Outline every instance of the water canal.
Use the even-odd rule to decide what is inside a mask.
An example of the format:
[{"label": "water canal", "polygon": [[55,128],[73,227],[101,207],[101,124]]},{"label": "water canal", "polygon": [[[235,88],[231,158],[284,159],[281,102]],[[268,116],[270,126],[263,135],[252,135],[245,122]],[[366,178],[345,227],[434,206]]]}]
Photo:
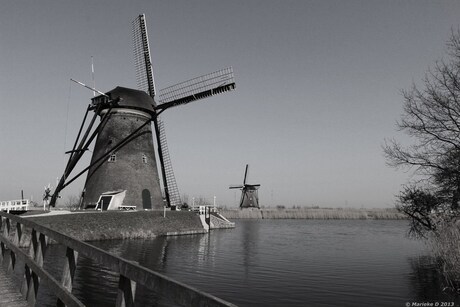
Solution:
[{"label": "water canal", "polygon": [[[97,246],[241,306],[406,306],[406,302],[454,302],[459,307],[460,301],[440,291],[442,279],[436,272],[434,261],[429,255],[428,248],[421,242],[406,238],[407,221],[379,220],[236,220],[236,228],[229,230],[217,230],[208,235],[165,237],[147,240],[123,240],[94,242]],[[80,257],[73,292],[89,306],[110,306],[114,304],[117,278],[87,258]],[[140,306],[169,306],[172,304],[141,289],[137,289]],[[56,266],[54,255],[63,252],[59,246],[51,246],[45,266]],[[46,292],[42,292],[40,300],[43,306],[56,303]]]}]

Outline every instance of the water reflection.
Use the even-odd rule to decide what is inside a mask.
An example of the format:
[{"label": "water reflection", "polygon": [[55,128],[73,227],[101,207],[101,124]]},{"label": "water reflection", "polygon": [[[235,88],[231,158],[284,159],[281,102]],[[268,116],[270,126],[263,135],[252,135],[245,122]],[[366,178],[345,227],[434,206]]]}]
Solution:
[{"label": "water reflection", "polygon": [[116,300],[118,280],[118,276],[100,264],[89,258],[85,257],[79,257],[78,262],[78,269],[76,270],[73,293],[87,306],[114,306]]},{"label": "water reflection", "polygon": [[250,275],[250,271],[254,266],[258,264],[258,260],[257,256],[258,252],[259,232],[260,227],[258,224],[259,221],[255,221],[251,223],[243,223],[241,226],[242,239],[241,241],[242,247],[243,261],[243,265],[246,279]]},{"label": "water reflection", "polygon": [[[135,262],[142,266],[160,271],[164,271],[164,269],[167,265],[167,258],[169,240],[119,240],[117,241],[111,241],[97,242],[96,244],[100,247],[114,254]],[[175,306],[173,303],[155,293],[151,290],[141,285],[136,285],[135,304],[139,306]]]}]

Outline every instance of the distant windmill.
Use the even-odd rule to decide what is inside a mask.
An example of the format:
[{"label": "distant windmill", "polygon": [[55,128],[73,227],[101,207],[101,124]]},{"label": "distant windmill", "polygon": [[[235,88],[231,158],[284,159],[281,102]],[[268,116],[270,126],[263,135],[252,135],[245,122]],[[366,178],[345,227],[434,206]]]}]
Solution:
[{"label": "distant windmill", "polygon": [[51,184],[48,184],[48,186],[45,186],[44,189],[43,198],[43,202],[44,210],[46,210],[46,208],[49,204],[51,196],[51,191],[52,189]]},{"label": "distant windmill", "polygon": [[[134,54],[136,66],[136,76],[139,90],[118,87],[106,93],[95,90],[101,95],[94,98],[88,108],[73,148],[69,151],[70,157],[64,172],[52,196],[50,205],[53,206],[60,191],[88,170],[82,203],[84,208],[94,205],[103,193],[112,192],[126,192],[124,203],[139,209],[162,208],[163,204],[152,136],[151,121],[154,125],[159,159],[163,181],[164,193],[168,206],[180,206],[180,198],[172,169],[163,125],[158,115],[167,109],[228,91],[233,90],[235,86],[232,68],[228,68],[183,82],[156,92],[150,54],[147,30],[145,22],[145,15],[139,15],[133,22]],[[68,179],[75,166],[96,136],[97,138],[90,165],[72,178]],[[82,138],[80,138],[89,111],[95,112]],[[98,115],[101,119],[95,130],[91,131]]]},{"label": "distant windmill", "polygon": [[248,172],[249,165],[247,163],[244,176],[243,183],[242,185],[232,185],[228,188],[233,189],[241,189],[242,192],[239,207],[242,208],[260,208],[259,204],[258,191],[260,184],[248,184],[246,183]]}]

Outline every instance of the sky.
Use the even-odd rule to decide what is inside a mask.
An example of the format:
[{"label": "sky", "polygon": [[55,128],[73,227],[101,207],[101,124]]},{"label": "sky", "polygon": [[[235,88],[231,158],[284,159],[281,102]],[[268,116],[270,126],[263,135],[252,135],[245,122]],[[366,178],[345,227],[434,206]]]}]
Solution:
[{"label": "sky", "polygon": [[[418,1],[246,0],[98,1],[0,0],[0,200],[20,199],[22,189],[25,197],[40,201],[46,184],[56,185],[56,178],[61,176],[67,160],[64,152],[71,148],[93,92],[71,82],[70,77],[91,85],[91,56],[94,60],[96,89],[104,92],[119,86],[136,88],[131,31],[131,22],[140,14],[146,14],[152,61],[157,90],[231,65],[234,70],[237,90],[165,111],[162,116],[166,129],[169,150],[180,194],[211,201],[215,195],[218,205],[237,208],[240,195],[239,190],[228,190],[229,185],[242,183],[246,163],[250,165],[248,183],[260,183],[259,198],[262,206],[392,207],[398,193],[413,173],[388,168],[381,149],[385,139],[394,137],[408,143],[409,139],[396,130],[396,123],[402,112],[402,90],[421,80],[429,67],[446,55],[445,44],[452,30],[459,27],[460,1]],[[82,191],[85,175],[62,191],[62,201]],[[88,166],[91,153],[87,153],[78,168]]]}]

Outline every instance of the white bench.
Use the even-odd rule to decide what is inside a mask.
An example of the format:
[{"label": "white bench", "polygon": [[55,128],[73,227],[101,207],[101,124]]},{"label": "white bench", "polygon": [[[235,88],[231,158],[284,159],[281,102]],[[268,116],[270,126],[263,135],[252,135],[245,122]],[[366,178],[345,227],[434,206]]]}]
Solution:
[{"label": "white bench", "polygon": [[129,206],[123,205],[118,207],[119,210],[130,211],[134,211],[136,210],[136,206]]}]

